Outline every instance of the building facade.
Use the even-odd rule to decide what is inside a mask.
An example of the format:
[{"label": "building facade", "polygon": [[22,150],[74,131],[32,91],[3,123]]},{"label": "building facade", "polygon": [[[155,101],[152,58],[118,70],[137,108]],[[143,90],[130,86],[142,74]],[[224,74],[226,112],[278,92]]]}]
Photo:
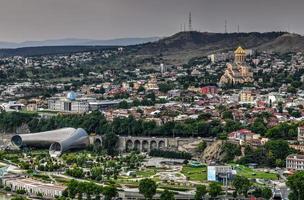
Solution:
[{"label": "building facade", "polygon": [[28,195],[38,196],[39,194],[46,198],[54,198],[58,196],[61,196],[63,192],[66,188],[66,186],[52,184],[48,183],[44,183],[30,178],[15,176],[17,175],[12,175],[14,176],[6,176],[2,178],[2,184],[5,186],[10,187],[12,191],[23,190],[25,190]]},{"label": "building facade", "polygon": [[216,94],[218,93],[218,88],[215,86],[205,86],[201,88],[201,93],[204,94],[213,94],[211,95]]},{"label": "building facade", "polygon": [[53,97],[48,99],[48,110],[63,112],[76,113],[85,113],[91,111],[106,109],[106,108],[118,105],[122,100],[115,100],[109,101],[111,100],[105,100],[97,101],[96,98],[87,97],[77,98],[75,96],[68,94],[66,98],[62,97]]},{"label": "building facade", "polygon": [[221,182],[228,179],[228,180],[232,178],[236,173],[235,170],[233,170],[231,166],[227,165],[217,165],[215,166],[208,166],[207,169],[207,177],[208,181],[217,181]]},{"label": "building facade", "polygon": [[300,170],[304,170],[304,155],[294,154],[289,155],[286,159],[286,166],[287,170],[295,171]]},{"label": "building facade", "polygon": [[255,97],[256,97],[255,90],[252,88],[245,88],[240,92],[239,97],[240,102],[245,103],[250,103],[248,104],[254,103]]}]

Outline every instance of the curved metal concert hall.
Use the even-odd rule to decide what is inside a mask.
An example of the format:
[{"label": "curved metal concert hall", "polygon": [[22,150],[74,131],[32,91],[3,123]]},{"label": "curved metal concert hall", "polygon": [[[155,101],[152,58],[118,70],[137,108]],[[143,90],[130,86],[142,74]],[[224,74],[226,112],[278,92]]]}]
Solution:
[{"label": "curved metal concert hall", "polygon": [[19,147],[23,147],[23,146],[43,148],[49,148],[49,154],[53,157],[60,156],[64,152],[71,149],[78,149],[87,147],[89,143],[89,139],[88,135],[84,129],[80,128],[77,129],[73,128],[64,128],[56,130],[27,134],[21,134],[13,136],[11,139],[11,143]]}]

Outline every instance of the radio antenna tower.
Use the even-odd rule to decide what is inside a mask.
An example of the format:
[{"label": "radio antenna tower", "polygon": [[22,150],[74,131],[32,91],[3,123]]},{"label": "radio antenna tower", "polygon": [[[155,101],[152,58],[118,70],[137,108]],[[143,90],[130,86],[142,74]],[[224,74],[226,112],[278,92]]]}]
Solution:
[{"label": "radio antenna tower", "polygon": [[189,12],[189,25],[188,23],[189,27],[188,26],[190,32],[191,30],[192,32],[192,19],[191,12]]},{"label": "radio antenna tower", "polygon": [[225,26],[224,24],[225,33],[227,33],[227,20],[225,18]]}]

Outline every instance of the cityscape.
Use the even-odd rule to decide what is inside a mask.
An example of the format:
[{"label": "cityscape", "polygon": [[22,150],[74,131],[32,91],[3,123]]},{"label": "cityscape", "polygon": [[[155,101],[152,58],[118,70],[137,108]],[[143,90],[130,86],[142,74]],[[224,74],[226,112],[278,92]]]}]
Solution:
[{"label": "cityscape", "polygon": [[[0,36],[0,199],[7,200],[51,199],[62,200],[200,200],[227,199],[258,200],[267,199],[304,200],[304,29],[298,18],[303,16],[304,3],[296,0],[292,2],[272,0],[264,1],[258,0],[250,2],[235,0],[225,2],[202,0],[190,0],[186,3],[180,0],[149,1],[145,0],[93,0],[86,2],[78,0],[44,1],[29,0],[24,4],[14,0],[3,0],[0,10],[0,25],[4,27]],[[2,16],[15,8],[16,22]],[[24,35],[17,34],[23,28]],[[249,12],[245,14],[240,9],[245,9]],[[41,32],[37,33],[37,23]]]}]

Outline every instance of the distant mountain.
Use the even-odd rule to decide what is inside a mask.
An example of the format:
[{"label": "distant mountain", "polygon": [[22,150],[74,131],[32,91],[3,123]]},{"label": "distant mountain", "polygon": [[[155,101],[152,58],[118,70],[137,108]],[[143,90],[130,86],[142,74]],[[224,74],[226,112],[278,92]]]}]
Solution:
[{"label": "distant mountain", "polygon": [[36,56],[51,55],[55,55],[59,54],[64,55],[73,53],[84,52],[96,51],[101,50],[113,48],[117,49],[117,46],[43,46],[39,47],[27,47],[12,49],[0,49],[0,57],[21,56]]},{"label": "distant mountain", "polygon": [[[57,40],[51,40],[36,42],[26,42],[18,44],[10,43],[0,43],[0,47],[3,46],[10,47],[15,49],[4,49],[0,50],[0,56],[12,56],[16,55],[27,56],[45,55],[52,54],[63,54],[87,51],[92,51],[107,48],[117,48],[117,46],[127,46],[128,52],[125,56],[129,56],[130,59],[141,59],[149,62],[150,59],[145,59],[153,57],[162,62],[172,64],[181,64],[185,63],[194,57],[200,57],[215,53],[233,50],[240,46],[244,47],[246,49],[252,49],[256,50],[283,53],[293,51],[304,51],[304,36],[283,32],[269,32],[261,33],[257,32],[243,33],[214,33],[190,31],[192,32],[181,32],[162,39],[156,37],[148,38],[133,38],[106,40],[67,39]],[[14,48],[13,45],[27,46],[22,48]],[[33,47],[26,47],[28,46],[35,46]]]},{"label": "distant mountain", "polygon": [[290,36],[285,32],[272,32],[260,33],[256,32],[246,33],[219,33],[199,32],[194,31],[190,32],[181,32],[169,37],[161,39],[159,41],[133,46],[133,52],[135,55],[144,57],[151,56],[161,56],[166,61],[176,63],[185,63],[191,58],[205,56],[212,53],[221,52],[229,50],[233,50],[240,45],[248,49],[256,49],[273,51],[274,50],[283,50],[283,47],[278,47],[279,45],[284,46],[285,50],[291,49],[289,50],[303,49],[304,45],[303,44],[304,40],[302,36]]},{"label": "distant mountain", "polygon": [[142,38],[122,38],[106,40],[102,40],[82,39],[59,39],[55,40],[35,41],[28,41],[19,43],[5,42],[0,42],[0,49],[7,49],[16,48],[31,47],[52,46],[121,46],[134,45],[141,44],[149,42],[153,42],[158,40],[161,38],[157,37],[144,37]]}]

